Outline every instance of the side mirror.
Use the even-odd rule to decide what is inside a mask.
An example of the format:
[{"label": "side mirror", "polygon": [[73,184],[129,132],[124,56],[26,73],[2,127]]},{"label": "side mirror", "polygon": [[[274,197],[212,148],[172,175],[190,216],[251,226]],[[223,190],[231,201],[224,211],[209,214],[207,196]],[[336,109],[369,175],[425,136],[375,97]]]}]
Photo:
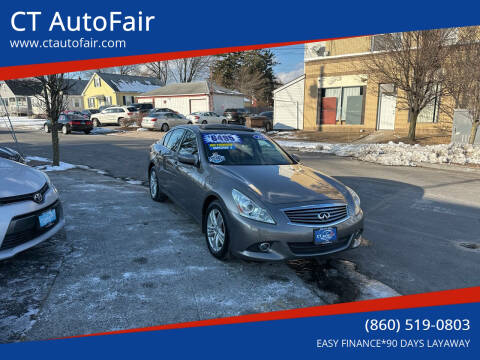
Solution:
[{"label": "side mirror", "polygon": [[182,163],[191,165],[196,166],[198,165],[199,160],[198,155],[194,154],[179,154],[178,157],[178,161]]},{"label": "side mirror", "polygon": [[291,158],[296,162],[298,163],[302,161],[301,160],[299,156],[295,154],[290,154]]}]

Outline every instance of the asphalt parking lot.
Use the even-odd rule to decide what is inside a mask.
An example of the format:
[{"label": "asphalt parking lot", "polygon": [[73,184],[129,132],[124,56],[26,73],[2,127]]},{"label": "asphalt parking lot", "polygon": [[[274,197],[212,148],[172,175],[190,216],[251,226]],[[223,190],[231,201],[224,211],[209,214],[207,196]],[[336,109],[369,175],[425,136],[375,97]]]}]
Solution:
[{"label": "asphalt parking lot", "polygon": [[[235,261],[227,263],[219,262],[209,255],[198,225],[171,203],[157,204],[151,201],[144,187],[130,184],[115,178],[131,178],[145,181],[145,169],[151,138],[120,135],[64,135],[60,134],[62,161],[106,170],[111,177],[77,169],[52,174],[52,178],[61,191],[67,214],[67,226],[62,234],[38,247],[0,264],[0,341],[37,339],[201,319],[322,304],[329,299],[285,264],[263,264]],[[339,179],[359,193],[366,216],[365,241],[362,247],[324,259],[319,259],[324,271],[335,273],[339,269],[328,265],[341,259],[351,261],[359,274],[380,282],[402,294],[409,294],[479,285],[480,255],[480,173],[426,168],[388,167],[327,155],[301,153],[302,162]],[[26,154],[51,158],[50,138],[41,132],[24,130],[17,133]],[[8,134],[0,131],[0,145],[12,146]],[[355,276],[337,277],[336,282],[350,282]]]}]

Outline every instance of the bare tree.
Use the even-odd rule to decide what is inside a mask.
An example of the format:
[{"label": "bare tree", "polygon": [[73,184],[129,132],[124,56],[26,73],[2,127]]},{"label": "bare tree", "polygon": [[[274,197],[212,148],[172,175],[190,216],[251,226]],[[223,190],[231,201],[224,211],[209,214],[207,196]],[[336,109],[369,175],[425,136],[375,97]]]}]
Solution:
[{"label": "bare tree", "polygon": [[261,94],[262,90],[268,85],[268,81],[265,77],[263,73],[257,70],[248,68],[247,66],[242,66],[239,71],[238,75],[234,81],[234,88],[244,94],[248,96],[249,98],[263,101],[263,99],[258,99],[256,94]]},{"label": "bare tree", "polygon": [[35,78],[41,82],[41,93],[37,97],[39,103],[43,108],[48,119],[51,121],[52,129],[51,135],[52,139],[53,158],[52,165],[54,166],[58,166],[60,162],[59,144],[57,128],[58,119],[62,111],[65,110],[68,99],[68,90],[73,86],[73,82],[69,79],[65,78],[65,74],[55,74],[51,75],[39,76]]},{"label": "bare tree", "polygon": [[174,60],[171,61],[171,69],[173,78],[178,82],[184,83],[187,82],[191,82],[200,78],[208,76],[210,65],[212,61],[210,56],[203,57],[186,58]]},{"label": "bare tree", "polygon": [[167,82],[170,74],[169,61],[160,61],[156,62],[148,63],[143,64],[145,68],[145,70],[141,73],[144,75],[152,76],[158,78],[162,83],[164,86]]},{"label": "bare tree", "polygon": [[401,90],[397,95],[401,107],[403,103],[404,108],[409,110],[409,126],[408,137],[411,142],[415,141],[417,118],[423,109],[434,102],[436,98],[446,93],[446,89],[442,86],[445,73],[444,69],[452,42],[452,38],[456,33],[456,29],[439,29],[435,30],[417,31],[381,35],[376,43],[375,51],[365,63],[369,76],[379,83],[393,84],[397,89]]},{"label": "bare tree", "polygon": [[459,108],[468,110],[472,124],[469,140],[470,145],[474,143],[480,122],[480,38],[480,28],[476,26],[461,28],[459,32],[457,44],[453,46],[448,61],[446,68],[444,86],[450,95],[454,100],[454,108]]}]

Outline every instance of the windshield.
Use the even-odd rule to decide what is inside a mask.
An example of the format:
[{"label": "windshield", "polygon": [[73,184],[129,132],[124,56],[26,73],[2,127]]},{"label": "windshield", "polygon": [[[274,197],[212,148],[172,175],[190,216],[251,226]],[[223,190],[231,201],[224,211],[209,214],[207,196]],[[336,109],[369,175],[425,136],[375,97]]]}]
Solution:
[{"label": "windshield", "polygon": [[255,133],[238,133],[234,134],[226,133],[202,133],[203,144],[209,163],[221,165],[286,165],[294,163],[289,156],[277,145],[261,134]]}]

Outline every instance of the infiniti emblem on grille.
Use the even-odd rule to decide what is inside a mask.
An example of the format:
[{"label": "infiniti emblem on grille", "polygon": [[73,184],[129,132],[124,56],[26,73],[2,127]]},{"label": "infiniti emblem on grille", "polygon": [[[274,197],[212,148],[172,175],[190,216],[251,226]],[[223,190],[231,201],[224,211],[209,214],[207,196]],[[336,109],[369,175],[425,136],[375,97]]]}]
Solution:
[{"label": "infiniti emblem on grille", "polygon": [[43,197],[41,193],[37,193],[33,196],[33,200],[37,203],[41,203],[43,201]]},{"label": "infiniti emblem on grille", "polygon": [[327,212],[321,212],[316,216],[321,220],[328,220],[330,218],[330,214]]}]

